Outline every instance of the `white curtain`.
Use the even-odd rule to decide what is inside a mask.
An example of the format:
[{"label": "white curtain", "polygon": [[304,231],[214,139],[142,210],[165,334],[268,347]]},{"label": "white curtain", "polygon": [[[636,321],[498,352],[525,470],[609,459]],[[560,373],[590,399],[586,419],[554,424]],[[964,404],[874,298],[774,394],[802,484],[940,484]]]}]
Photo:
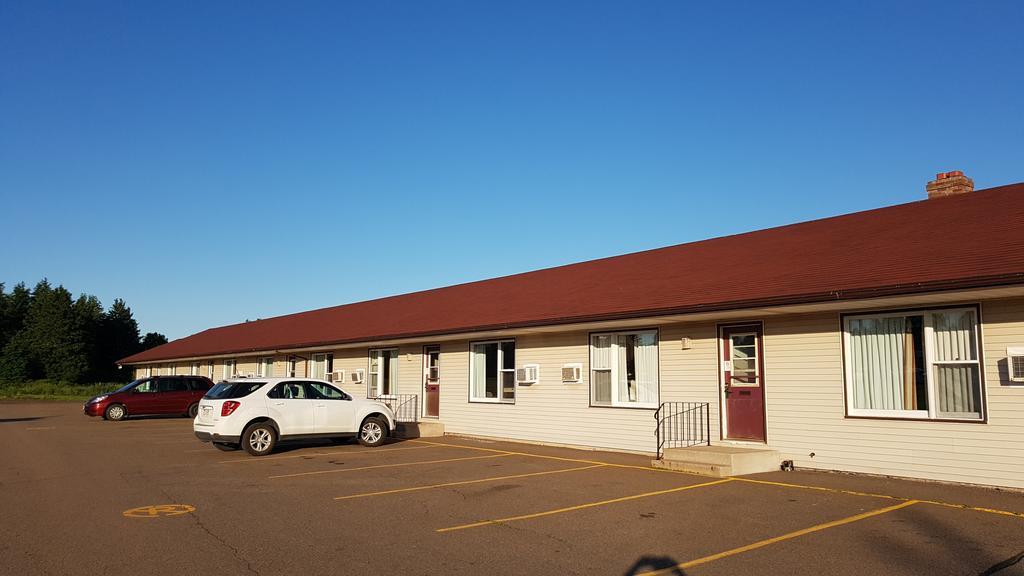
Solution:
[{"label": "white curtain", "polygon": [[980,381],[978,377],[977,354],[975,338],[975,323],[973,311],[946,312],[933,314],[934,330],[935,362],[957,362],[952,364],[940,364],[935,366],[936,392],[938,399],[938,411],[946,415],[954,415],[980,417]]},{"label": "white curtain", "polygon": [[472,394],[473,398],[486,398],[487,364],[487,360],[486,355],[487,345],[483,344],[475,344],[473,347],[473,369]]},{"label": "white curtain", "polygon": [[369,391],[372,396],[378,396],[381,394],[379,386],[380,370],[380,358],[381,352],[378,350],[371,350],[370,354],[368,387]]},{"label": "white curtain", "polygon": [[853,397],[853,407],[860,409],[889,410],[904,410],[903,398],[904,382],[904,337],[906,321],[903,317],[852,319],[849,325]]},{"label": "white curtain", "polygon": [[594,335],[592,339],[591,361],[594,402],[607,404],[611,403],[611,337],[607,335]]},{"label": "white curtain", "polygon": [[617,338],[617,374],[618,402],[636,402],[636,394],[635,381],[630,381],[629,378],[627,362],[627,348],[632,347],[632,335],[619,335]]},{"label": "white curtain", "polygon": [[638,335],[636,340],[635,359],[637,386],[637,402],[645,404],[655,404],[658,400],[658,352],[656,336],[654,333],[644,333]]}]

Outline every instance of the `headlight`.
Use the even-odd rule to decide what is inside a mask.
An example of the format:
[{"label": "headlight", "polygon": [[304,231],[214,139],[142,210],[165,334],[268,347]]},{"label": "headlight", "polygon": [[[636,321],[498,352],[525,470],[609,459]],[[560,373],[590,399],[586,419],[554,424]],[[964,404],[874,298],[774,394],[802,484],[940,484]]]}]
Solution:
[{"label": "headlight", "polygon": [[103,395],[94,398],[89,401],[90,404],[92,404],[100,402],[104,400],[109,396],[107,395]]}]

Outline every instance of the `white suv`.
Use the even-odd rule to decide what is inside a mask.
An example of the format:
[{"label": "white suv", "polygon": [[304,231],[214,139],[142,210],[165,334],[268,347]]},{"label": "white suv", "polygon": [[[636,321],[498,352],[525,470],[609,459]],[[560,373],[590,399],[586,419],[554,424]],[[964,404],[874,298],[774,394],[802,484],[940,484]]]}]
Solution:
[{"label": "white suv", "polygon": [[358,437],[360,443],[367,446],[379,446],[396,428],[395,414],[383,403],[355,398],[329,383],[321,380],[290,378],[243,378],[225,380],[212,387],[201,401],[193,425],[195,436],[205,442],[211,442],[220,450],[237,450],[241,445],[250,455],[259,456],[269,454],[279,440],[311,438],[345,438]]}]

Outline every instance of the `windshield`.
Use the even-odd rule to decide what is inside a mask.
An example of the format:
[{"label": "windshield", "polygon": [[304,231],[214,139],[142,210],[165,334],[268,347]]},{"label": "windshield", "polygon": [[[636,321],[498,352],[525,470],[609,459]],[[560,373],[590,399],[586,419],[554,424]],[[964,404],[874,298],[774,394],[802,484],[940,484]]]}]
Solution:
[{"label": "windshield", "polygon": [[131,382],[116,390],[115,392],[123,392],[127,391],[146,379],[139,379]]},{"label": "windshield", "polygon": [[244,382],[222,382],[217,384],[208,391],[204,397],[207,399],[231,399],[244,397],[250,394],[266,384],[266,381],[246,381]]}]

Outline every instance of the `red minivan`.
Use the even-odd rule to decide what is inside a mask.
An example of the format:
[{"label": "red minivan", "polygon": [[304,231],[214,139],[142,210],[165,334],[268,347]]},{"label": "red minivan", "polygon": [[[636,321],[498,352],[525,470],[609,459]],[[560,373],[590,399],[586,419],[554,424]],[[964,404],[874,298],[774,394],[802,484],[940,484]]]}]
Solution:
[{"label": "red minivan", "polygon": [[97,396],[87,401],[83,408],[84,413],[90,416],[101,416],[107,420],[122,420],[129,416],[177,414],[193,418],[197,415],[199,401],[214,384],[210,379],[202,376],[155,376],[134,381],[113,392]]}]

